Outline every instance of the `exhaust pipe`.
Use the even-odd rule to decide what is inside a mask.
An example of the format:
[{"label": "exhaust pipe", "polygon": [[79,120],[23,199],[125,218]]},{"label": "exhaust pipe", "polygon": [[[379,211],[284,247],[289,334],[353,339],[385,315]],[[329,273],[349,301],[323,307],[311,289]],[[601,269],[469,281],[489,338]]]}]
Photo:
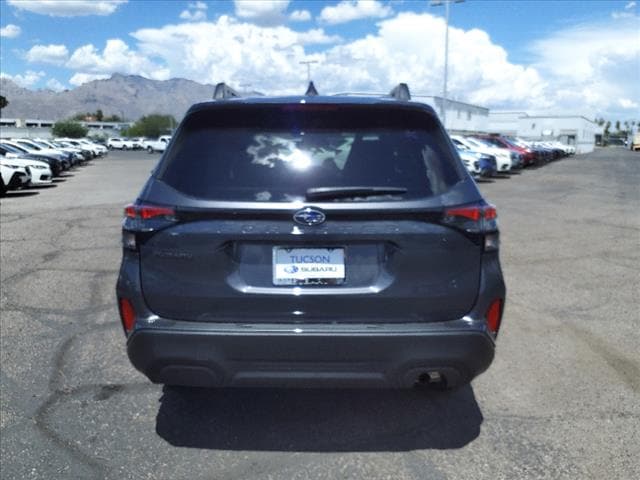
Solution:
[{"label": "exhaust pipe", "polygon": [[429,371],[421,373],[417,376],[416,384],[420,385],[439,384],[444,382],[444,377],[437,371]]}]

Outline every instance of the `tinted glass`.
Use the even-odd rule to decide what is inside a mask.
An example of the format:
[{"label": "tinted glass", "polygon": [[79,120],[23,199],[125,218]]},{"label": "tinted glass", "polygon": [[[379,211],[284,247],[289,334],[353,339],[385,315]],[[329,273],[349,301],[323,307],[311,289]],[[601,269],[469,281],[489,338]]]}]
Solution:
[{"label": "tinted glass", "polygon": [[394,111],[366,108],[305,107],[299,110],[294,107],[249,108],[227,112],[214,110],[192,114],[183,124],[158,170],[158,178],[187,195],[208,199],[238,201],[260,201],[283,202],[304,199],[307,189],[323,187],[400,187],[408,190],[403,194],[387,194],[348,200],[385,201],[425,197],[440,194],[462,179],[457,162],[437,123],[428,114],[412,111]]}]

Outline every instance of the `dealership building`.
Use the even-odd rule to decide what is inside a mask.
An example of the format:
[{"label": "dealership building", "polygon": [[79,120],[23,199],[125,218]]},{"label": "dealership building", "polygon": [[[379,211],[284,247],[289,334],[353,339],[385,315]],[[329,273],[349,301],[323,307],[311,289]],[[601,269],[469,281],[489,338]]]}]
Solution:
[{"label": "dealership building", "polygon": [[602,135],[604,129],[582,115],[532,115],[522,111],[491,111],[489,115],[488,132],[506,135],[517,136],[525,140],[557,140],[564,144],[575,145],[577,153],[588,153],[594,151],[596,136]]}]

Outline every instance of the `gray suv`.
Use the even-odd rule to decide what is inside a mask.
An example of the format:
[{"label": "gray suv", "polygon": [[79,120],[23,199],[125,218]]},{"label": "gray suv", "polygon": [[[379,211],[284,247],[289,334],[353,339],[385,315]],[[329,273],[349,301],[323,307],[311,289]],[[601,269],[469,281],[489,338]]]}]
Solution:
[{"label": "gray suv", "polygon": [[123,258],[117,285],[118,304],[130,361],[153,382],[189,386],[372,387],[408,388],[418,384],[435,384],[446,389],[465,383],[488,368],[492,360],[505,301],[505,289],[498,254],[499,239],[495,208],[484,201],[431,107],[410,100],[406,86],[387,97],[316,96],[239,98],[226,86],[216,100],[192,106],[134,204],[127,206],[123,226]]}]

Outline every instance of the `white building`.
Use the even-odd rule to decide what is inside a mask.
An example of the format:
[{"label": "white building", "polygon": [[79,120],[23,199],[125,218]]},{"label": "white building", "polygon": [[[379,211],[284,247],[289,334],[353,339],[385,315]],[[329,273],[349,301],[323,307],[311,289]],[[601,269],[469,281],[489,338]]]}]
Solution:
[{"label": "white building", "polygon": [[[0,118],[0,138],[43,138],[47,139],[52,137],[51,129],[56,121],[51,120],[9,118]],[[80,121],[79,123],[89,129],[88,137],[97,136],[120,136],[121,130],[132,126],[134,122],[90,122]]]},{"label": "white building", "polygon": [[588,153],[594,150],[596,135],[603,134],[603,129],[594,122],[582,116],[576,115],[530,115],[526,112],[518,111],[512,111],[506,112],[496,111],[489,114],[489,132],[517,136],[526,140],[557,140],[563,143],[576,146],[576,153]]},{"label": "white building", "polygon": [[[450,133],[459,134],[487,132],[489,125],[489,109],[484,107],[448,99],[445,102],[446,107],[445,116],[445,127]],[[412,95],[412,100],[425,103],[431,106],[437,113],[442,122],[442,112],[443,98],[436,96]]]}]

